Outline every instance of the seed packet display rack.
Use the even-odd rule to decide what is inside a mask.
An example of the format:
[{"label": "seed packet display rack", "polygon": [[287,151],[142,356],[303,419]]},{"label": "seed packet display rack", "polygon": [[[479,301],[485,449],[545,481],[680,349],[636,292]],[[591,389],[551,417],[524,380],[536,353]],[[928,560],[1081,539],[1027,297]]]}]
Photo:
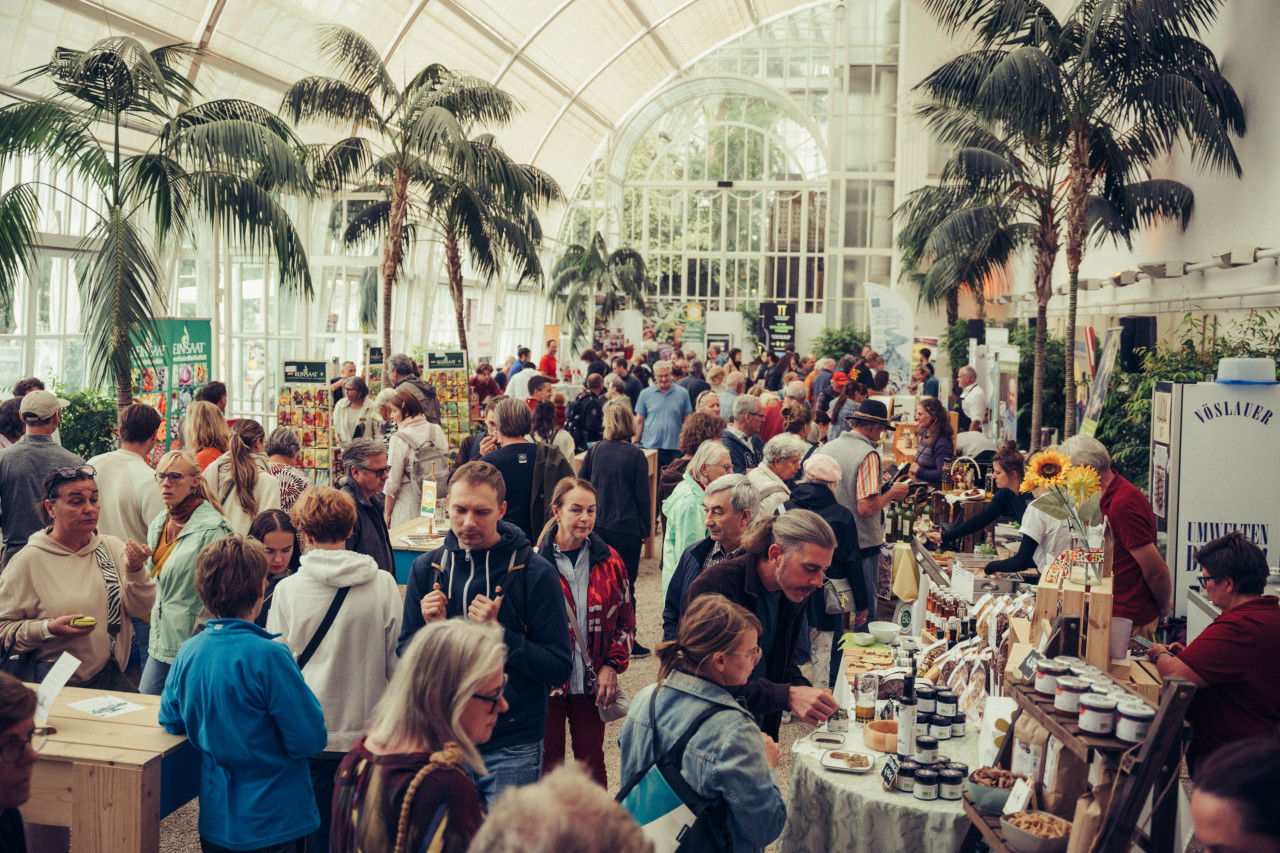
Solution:
[{"label": "seed packet display rack", "polygon": [[436,388],[440,409],[441,420],[440,424],[446,435],[450,449],[449,458],[451,465],[456,455],[457,449],[470,429],[471,417],[471,404],[467,355],[463,352],[428,352],[422,378]]},{"label": "seed packet display rack", "polygon": [[[1102,736],[1082,731],[1071,717],[1053,713],[1053,699],[1037,693],[1031,684],[1007,684],[1007,690],[1018,705],[1008,729],[1011,733],[1023,713],[1030,716],[1081,760],[1087,762],[1098,752],[1117,762],[1116,773],[1097,837],[1085,849],[1097,853],[1128,853],[1135,845],[1148,853],[1172,853],[1179,848],[1177,836],[1177,800],[1176,791],[1180,761],[1190,730],[1184,719],[1195,689],[1188,681],[1170,678],[1163,686],[1157,711],[1146,738],[1139,744],[1130,744],[1110,735]],[[979,837],[996,853],[1009,853],[1012,849],[1004,838],[1000,816],[979,811],[966,790],[962,803],[971,825],[958,846],[957,853],[975,853]],[[997,757],[996,767],[1010,768],[1014,737],[1008,736]],[[1149,834],[1138,825],[1148,798],[1155,797]]]},{"label": "seed packet display rack", "polygon": [[331,454],[331,414],[332,398],[326,376],[327,365],[323,362],[284,362],[283,379],[278,398],[278,425],[291,427],[297,432],[301,445],[301,459],[297,469],[315,485],[328,485],[331,480],[331,465],[334,461]]}]

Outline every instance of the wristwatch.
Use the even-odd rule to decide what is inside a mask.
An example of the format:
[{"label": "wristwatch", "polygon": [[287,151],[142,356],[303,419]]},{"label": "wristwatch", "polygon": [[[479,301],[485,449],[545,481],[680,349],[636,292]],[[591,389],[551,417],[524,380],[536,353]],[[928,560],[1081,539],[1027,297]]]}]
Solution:
[{"label": "wristwatch", "polygon": [[1177,656],[1171,651],[1167,649],[1158,652],[1152,662],[1158,662],[1161,656],[1165,655],[1172,656]]}]

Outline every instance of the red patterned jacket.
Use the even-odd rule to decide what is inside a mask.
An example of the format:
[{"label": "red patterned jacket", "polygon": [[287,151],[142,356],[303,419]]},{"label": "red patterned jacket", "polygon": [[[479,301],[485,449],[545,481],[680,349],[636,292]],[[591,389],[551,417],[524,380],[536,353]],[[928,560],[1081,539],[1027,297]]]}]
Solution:
[{"label": "red patterned jacket", "polygon": [[[634,606],[631,598],[625,565],[618,553],[593,532],[588,539],[591,566],[588,582],[588,634],[586,646],[596,673],[607,663],[620,673],[626,671],[636,631]],[[549,527],[539,546],[539,554],[557,566],[553,547],[557,526],[553,523]],[[577,656],[577,624],[564,615],[569,624],[572,656]],[[556,568],[566,600],[572,605],[573,601],[570,586]],[[549,690],[550,697],[561,697],[567,694],[567,682]]]}]

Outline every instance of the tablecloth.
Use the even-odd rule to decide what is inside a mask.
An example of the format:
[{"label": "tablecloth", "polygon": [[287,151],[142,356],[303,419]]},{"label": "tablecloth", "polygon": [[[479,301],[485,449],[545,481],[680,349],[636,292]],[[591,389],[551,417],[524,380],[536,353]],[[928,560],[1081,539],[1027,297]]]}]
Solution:
[{"label": "tablecloth", "polygon": [[[872,773],[851,774],[822,769],[817,756],[824,747],[806,739],[797,742],[791,770],[787,821],[780,842],[783,853],[824,853],[835,850],[844,853],[884,853],[888,851],[910,851],[924,853],[953,853],[969,825],[958,800],[920,801],[908,793],[884,791],[879,773],[888,756],[868,751],[876,759]],[[963,738],[941,741],[939,752],[976,770],[978,734],[970,734]],[[864,750],[860,727],[852,724],[845,743],[852,749]]]}]

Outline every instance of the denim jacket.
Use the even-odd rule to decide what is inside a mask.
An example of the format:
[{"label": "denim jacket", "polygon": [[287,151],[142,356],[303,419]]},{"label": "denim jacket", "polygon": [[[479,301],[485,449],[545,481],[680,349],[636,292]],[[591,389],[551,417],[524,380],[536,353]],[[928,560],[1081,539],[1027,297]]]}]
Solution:
[{"label": "denim jacket", "polygon": [[660,750],[667,750],[708,705],[722,705],[733,710],[711,716],[691,739],[684,755],[683,777],[702,796],[723,798],[728,804],[729,827],[735,851],[759,851],[779,837],[786,819],[786,807],[765,758],[760,730],[752,717],[722,685],[682,672],[673,672],[659,685],[644,687],[632,702],[618,739],[621,751],[621,780],[624,785],[651,763],[654,751],[649,709],[656,687],[661,686],[656,716]]}]

